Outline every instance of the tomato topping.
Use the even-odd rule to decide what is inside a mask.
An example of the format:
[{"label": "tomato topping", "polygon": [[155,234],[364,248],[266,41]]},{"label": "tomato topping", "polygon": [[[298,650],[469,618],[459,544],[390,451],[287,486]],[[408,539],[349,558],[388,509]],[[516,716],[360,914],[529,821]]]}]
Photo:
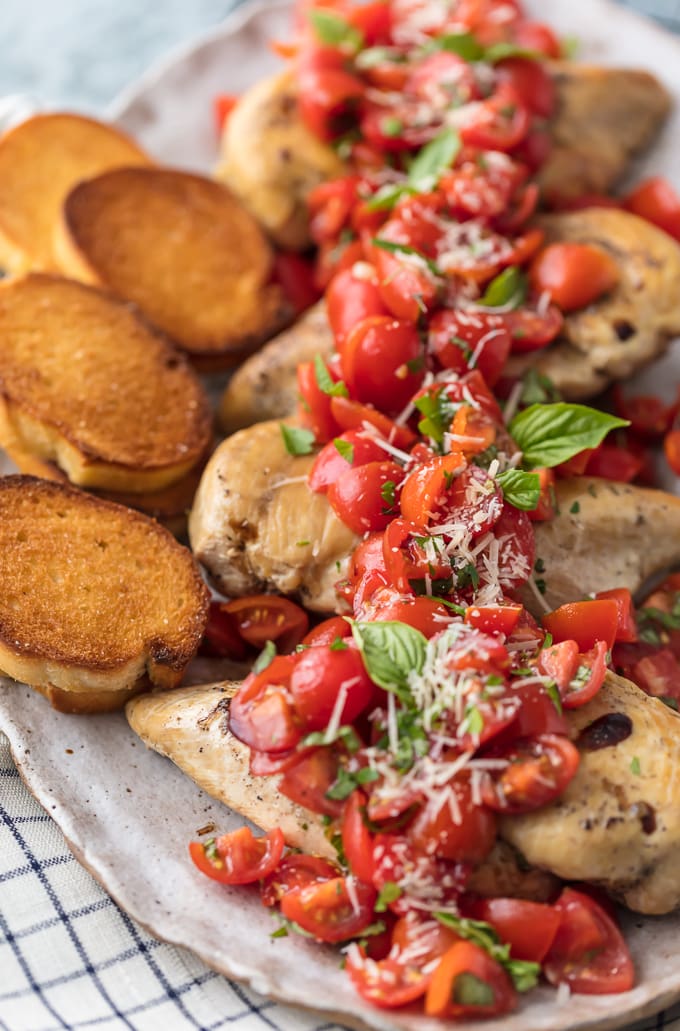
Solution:
[{"label": "tomato topping", "polygon": [[321,857],[303,854],[289,854],[281,859],[275,870],[264,879],[260,889],[260,894],[263,904],[268,907],[278,904],[287,892],[308,884],[337,878],[340,872],[337,866]]},{"label": "tomato topping", "polygon": [[323,645],[311,647],[300,654],[290,679],[289,689],[296,713],[309,731],[325,729],[338,704],[339,695],[345,699],[340,709],[340,725],[352,724],[370,702],[374,693],[374,686],[367,673],[361,655],[352,641],[339,648]]},{"label": "tomato topping", "polygon": [[[459,862],[449,861],[418,849],[408,838],[398,834],[382,833],[374,837],[374,867],[373,882],[376,890],[382,891],[387,884],[397,884],[404,893],[388,904],[391,910],[401,916],[412,908],[409,895],[421,900],[434,897],[441,906],[458,902],[469,873],[469,866]],[[376,820],[369,800],[369,817]]]},{"label": "tomato topping", "polygon": [[239,632],[238,624],[235,618],[225,611],[225,603],[217,602],[211,602],[209,607],[208,618],[200,648],[200,654],[227,657],[237,661],[245,659],[247,652],[245,641]]},{"label": "tomato topping", "polygon": [[553,78],[546,70],[542,62],[534,59],[520,58],[508,58],[496,64],[497,81],[510,83],[526,107],[534,114],[542,118],[550,118],[554,110],[556,99],[556,87]]},{"label": "tomato topping", "polygon": [[205,842],[191,842],[189,848],[191,858],[199,870],[207,876],[224,884],[241,885],[253,883],[269,875],[277,866],[282,856],[285,845],[283,832],[278,828],[256,839],[248,827],[243,827],[237,830]]},{"label": "tomato topping", "polygon": [[213,106],[216,131],[218,137],[221,135],[234,108],[238,102],[239,97],[229,94],[219,94],[214,97]]},{"label": "tomato topping", "polygon": [[243,640],[257,648],[262,648],[269,641],[276,643],[279,652],[288,652],[294,649],[301,641],[308,629],[309,621],[307,614],[301,607],[285,598],[272,595],[254,595],[236,599],[227,603],[219,603],[224,613],[233,619]]},{"label": "tomato topping", "polygon": [[466,145],[484,150],[510,151],[526,136],[530,126],[530,115],[517,89],[509,83],[501,83],[496,91],[489,99],[481,101],[473,117],[467,124],[463,124],[460,129],[461,138]]},{"label": "tomato topping", "polygon": [[576,673],[579,663],[579,647],[575,640],[569,639],[544,648],[540,652],[538,660],[538,668],[540,673],[554,680],[561,694],[565,693]]},{"label": "tomato topping", "polygon": [[399,425],[372,407],[341,396],[333,396],[330,405],[333,418],[342,431],[364,428],[365,423],[372,425],[385,440],[394,446],[403,449],[411,447],[416,441],[416,435],[408,427]]},{"label": "tomato topping", "polygon": [[639,184],[624,200],[624,205],[628,210],[654,224],[676,239],[680,241],[680,197],[668,181],[661,177],[652,177]]},{"label": "tomato topping", "polygon": [[548,292],[554,303],[566,312],[586,307],[616,286],[620,277],[619,267],[616,261],[603,249],[594,245],[568,242],[551,244],[538,254],[532,263],[529,273],[531,285],[537,293]]},{"label": "tomato topping", "polygon": [[471,313],[444,309],[435,313],[429,324],[428,347],[443,367],[463,374],[473,366],[479,369],[487,384],[493,387],[499,378],[510,354],[512,339],[503,316],[489,313]]},{"label": "tomato topping", "polygon": [[535,738],[544,735],[568,735],[569,728],[564,716],[560,714],[553,699],[541,685],[534,683],[513,687],[509,697],[516,697],[518,706],[511,728],[510,734],[512,738]]},{"label": "tomato topping", "polygon": [[629,450],[612,444],[604,443],[595,448],[588,459],[585,471],[586,475],[599,477],[612,480],[619,483],[627,483],[635,479],[641,471],[643,466],[643,459]]},{"label": "tomato topping", "polygon": [[319,300],[320,292],[316,283],[314,266],[311,261],[293,252],[277,252],[274,257],[274,278],[281,286],[286,296],[293,306],[296,315],[299,315]]},{"label": "tomato topping", "polygon": [[637,641],[638,637],[633,598],[630,591],[626,588],[617,588],[609,590],[598,592],[595,599],[609,599],[616,602],[618,609],[618,619],[616,633],[616,641],[628,643]]},{"label": "tomato topping", "polygon": [[572,639],[576,641],[581,651],[586,651],[591,648],[599,641],[604,641],[610,650],[614,643],[619,623],[619,604],[611,598],[565,604],[543,616],[543,626],[551,634],[556,642]]},{"label": "tomato topping", "polygon": [[528,21],[520,21],[514,31],[514,40],[518,46],[538,52],[551,59],[558,59],[563,55],[559,40],[553,31],[543,23]]},{"label": "tomato topping", "polygon": [[556,306],[551,304],[546,311],[531,310],[525,307],[514,311],[508,312],[504,317],[512,337],[512,352],[519,354],[529,353],[544,347],[558,336],[565,322],[562,313]]},{"label": "tomato topping", "polygon": [[345,618],[340,616],[334,616],[323,621],[309,631],[302,640],[302,644],[309,647],[323,645],[330,645],[351,635],[351,627]]},{"label": "tomato topping", "polygon": [[302,53],[298,60],[297,92],[300,115],[309,129],[322,140],[331,140],[342,133],[346,126],[346,116],[354,105],[363,95],[364,87],[359,79],[342,69],[343,57],[339,51],[331,48],[321,48]]},{"label": "tomato topping", "polygon": [[348,431],[328,442],[317,455],[308,478],[310,489],[316,492],[326,493],[329,487],[345,472],[350,468],[384,460],[387,454],[371,435],[362,430],[357,431]]},{"label": "tomato topping", "polygon": [[554,941],[545,960],[544,975],[553,984],[567,983],[574,992],[586,994],[607,994],[628,991],[634,986],[634,968],[628,949],[614,920],[588,895],[566,887],[554,907],[560,916],[560,924]]},{"label": "tomato topping", "polygon": [[451,946],[440,961],[433,974],[426,994],[425,1013],[429,1016],[447,1019],[453,1019],[465,1016],[485,1017],[498,1015],[511,1011],[516,1005],[516,994],[508,976],[500,965],[480,947],[469,941],[460,941]]},{"label": "tomato topping", "polygon": [[438,508],[444,501],[449,490],[453,485],[455,477],[461,473],[467,464],[462,454],[456,452],[434,459],[426,465],[421,465],[408,475],[402,487],[400,506],[403,518],[419,527],[426,527],[435,517]]},{"label": "tomato topping", "polygon": [[338,517],[356,534],[362,535],[368,531],[384,529],[396,514],[398,501],[395,493],[403,478],[403,469],[393,461],[373,461],[361,466],[347,470],[333,483],[328,487],[327,494],[331,506]]},{"label": "tomato topping", "polygon": [[396,415],[401,411],[421,384],[424,374],[421,343],[419,335],[411,322],[397,320],[387,316],[373,316],[358,323],[347,337],[342,350],[342,364],[344,377],[354,397],[361,402],[374,404],[387,414]]},{"label": "tomato topping", "polygon": [[669,431],[678,405],[665,405],[658,397],[651,395],[626,396],[618,383],[612,390],[616,414],[627,420],[631,423],[631,431],[647,440],[657,441]]},{"label": "tomato topping", "polygon": [[301,732],[295,721],[293,708],[287,698],[286,690],[296,659],[291,656],[277,656],[262,673],[251,673],[245,680],[231,701],[229,712],[229,727],[234,736],[257,751],[274,752],[285,752],[295,747],[301,737]]},{"label": "tomato topping", "polygon": [[664,451],[671,470],[678,476],[680,476],[680,430],[676,429],[668,433],[664,440]]},{"label": "tomato topping", "polygon": [[326,292],[326,306],[330,325],[335,337],[337,345],[340,349],[350,331],[360,322],[372,316],[386,315],[387,311],[377,286],[377,275],[371,265],[363,261],[360,265],[354,266],[339,273],[331,280]]},{"label": "tomato topping", "polygon": [[366,825],[366,798],[360,790],[355,790],[347,801],[343,813],[341,829],[343,850],[352,873],[357,878],[368,883],[372,883],[374,870],[373,853],[373,843],[371,835]]},{"label": "tomato topping", "polygon": [[355,988],[362,998],[378,1007],[388,1009],[398,1008],[411,1003],[424,995],[431,977],[423,972],[420,964],[403,962],[389,955],[378,962],[368,959],[364,951],[359,949],[350,951],[347,958],[346,969]]},{"label": "tomato topping", "polygon": [[680,700],[680,664],[676,656],[670,648],[662,648],[653,654],[644,656],[637,661],[630,672],[630,676],[638,686],[648,694],[658,698]]},{"label": "tomato topping", "polygon": [[331,943],[343,941],[358,935],[372,923],[376,892],[372,886],[348,877],[337,877],[332,880],[307,884],[286,893],[281,900],[281,911],[284,916],[312,935],[319,941]]},{"label": "tomato topping", "polygon": [[542,963],[555,938],[560,922],[560,914],[553,906],[522,899],[502,898],[480,899],[471,904],[466,904],[465,911],[466,915],[491,924],[497,931],[501,941],[506,942],[510,945],[512,958],[533,962]]},{"label": "tomato topping", "polygon": [[323,443],[338,435],[340,431],[332,413],[331,403],[334,398],[322,391],[318,383],[314,362],[301,362],[297,368],[297,378],[300,401],[298,412],[301,422],[313,432],[317,441]]},{"label": "tomato topping", "polygon": [[565,710],[579,707],[592,699],[602,686],[606,674],[607,660],[607,644],[603,641],[597,641],[593,648],[579,655],[577,669],[571,682],[562,694],[562,703]]},{"label": "tomato topping", "polygon": [[484,806],[473,804],[469,779],[459,777],[447,785],[440,797],[427,801],[409,828],[407,834],[414,846],[424,853],[459,862],[478,863],[485,859],[493,847],[496,837],[496,822],[494,814]]},{"label": "tomato topping", "polygon": [[508,604],[510,605],[478,606],[467,606],[465,614],[465,622],[486,634],[501,634],[507,637],[511,635],[517,624],[522,611],[522,605]]},{"label": "tomato topping", "polygon": [[539,477],[539,484],[540,494],[538,503],[535,509],[531,510],[527,513],[532,522],[544,521],[548,521],[555,517],[556,511],[555,481],[556,479],[554,470],[549,468],[539,468],[533,470]]},{"label": "tomato topping", "polygon": [[279,783],[278,790],[288,798],[297,804],[318,813],[334,818],[339,817],[342,811],[342,803],[327,797],[327,793],[337,778],[338,764],[338,757],[329,747],[321,747],[310,750],[302,755],[298,762],[286,769]]},{"label": "tomato topping", "polygon": [[578,751],[565,736],[544,734],[532,739],[519,740],[503,756],[510,764],[493,779],[490,774],[483,784],[482,793],[485,804],[497,812],[517,814],[533,811],[551,802],[564,791],[577,772],[580,758]]},{"label": "tomato topping", "polygon": [[423,313],[431,309],[435,304],[439,295],[440,281],[429,265],[427,257],[410,243],[411,234],[403,230],[400,223],[395,221],[386,224],[380,232],[380,240],[405,248],[392,250],[375,244],[369,248],[371,258],[377,270],[380,295],[385,305],[394,317],[415,323]]},{"label": "tomato topping", "polygon": [[535,540],[531,522],[527,514],[505,503],[501,516],[494,528],[494,534],[500,543],[498,566],[499,583],[504,592],[516,589],[527,581],[534,567],[535,559]]},{"label": "tomato topping", "polygon": [[451,612],[446,606],[435,598],[426,596],[408,597],[393,596],[390,600],[385,600],[378,596],[370,617],[375,621],[397,621],[413,627],[418,630],[428,639],[442,631],[451,620]]}]

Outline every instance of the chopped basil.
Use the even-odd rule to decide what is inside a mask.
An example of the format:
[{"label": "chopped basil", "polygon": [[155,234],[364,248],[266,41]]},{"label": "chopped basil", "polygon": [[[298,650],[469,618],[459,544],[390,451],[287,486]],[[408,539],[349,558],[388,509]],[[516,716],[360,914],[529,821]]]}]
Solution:
[{"label": "chopped basil", "polygon": [[442,387],[426,394],[414,401],[415,407],[423,416],[418,425],[419,431],[438,445],[442,445],[444,440],[444,434],[448,430],[455,413],[455,407]]},{"label": "chopped basil", "polygon": [[316,354],[314,358],[315,376],[320,390],[325,394],[329,396],[339,396],[348,397],[348,390],[343,381],[335,382],[330,375],[327,367],[321,355]]},{"label": "chopped basil", "polygon": [[484,48],[471,33],[461,32],[463,33],[454,33],[444,34],[428,42],[423,49],[427,52],[445,51],[456,55],[470,62],[483,60],[485,53]]},{"label": "chopped basil", "polygon": [[669,696],[660,696],[660,700],[667,706],[677,712],[680,712],[680,706],[677,699]]},{"label": "chopped basil", "polygon": [[327,8],[315,8],[307,12],[308,16],[318,41],[329,46],[338,47],[353,53],[359,51],[363,44],[363,34],[355,27],[351,25],[344,18]]},{"label": "chopped basil", "polygon": [[580,504],[578,501],[574,501],[569,510],[571,514],[576,514],[580,513]]},{"label": "chopped basil", "polygon": [[348,644],[345,639],[340,637],[336,637],[329,645],[329,649],[332,651],[343,651],[348,649]]},{"label": "chopped basil", "polygon": [[552,701],[559,715],[562,715],[563,711],[562,700],[557,685],[553,680],[545,685],[545,689]]},{"label": "chopped basil", "polygon": [[479,736],[482,732],[484,728],[484,719],[479,709],[475,705],[466,707],[463,723],[466,732],[474,736]]},{"label": "chopped basil", "polygon": [[451,167],[461,148],[460,138],[456,131],[450,128],[445,128],[418,152],[410,164],[405,182],[384,184],[367,203],[368,210],[383,210],[392,208],[401,197],[408,194],[429,192],[434,188],[443,173]]},{"label": "chopped basil", "polygon": [[341,457],[347,461],[350,465],[353,464],[354,458],[354,445],[350,442],[336,437],[333,442],[334,446]]},{"label": "chopped basil", "polygon": [[480,306],[494,308],[512,306],[517,309],[526,299],[527,291],[527,277],[518,267],[514,266],[505,269],[491,281],[479,301]]},{"label": "chopped basil", "polygon": [[385,63],[393,63],[397,64],[405,62],[406,58],[400,51],[393,47],[385,46],[374,46],[362,50],[357,56],[355,60],[355,66],[361,70],[369,69]]},{"label": "chopped basil", "polygon": [[470,585],[475,591],[479,585],[479,574],[474,564],[468,563],[461,569],[457,571],[457,587],[462,590]]},{"label": "chopped basil", "polygon": [[523,384],[520,399],[521,405],[525,406],[538,403],[553,403],[562,400],[559,390],[555,386],[551,379],[534,368],[530,368],[521,379]]},{"label": "chopped basil", "polygon": [[314,433],[306,429],[298,427],[288,426],[284,424],[280,424],[280,428],[285,447],[288,453],[295,456],[312,454],[315,438]]},{"label": "chopped basil", "polygon": [[631,761],[630,766],[631,773],[636,776],[641,776],[641,767],[639,758],[636,756],[634,756]]},{"label": "chopped basil", "polygon": [[524,455],[524,463],[530,467],[553,467],[573,457],[585,449],[597,447],[612,429],[629,425],[627,421],[583,405],[560,402],[555,404],[535,404],[517,414],[508,425],[509,432]]},{"label": "chopped basil", "polygon": [[540,51],[534,50],[509,42],[500,42],[493,45],[486,50],[484,56],[484,60],[489,63],[494,64],[509,58],[519,58],[537,61],[545,60],[545,56]]},{"label": "chopped basil", "polygon": [[259,673],[265,670],[271,663],[277,654],[277,650],[273,641],[268,640],[254,663],[252,668],[252,672]]},{"label": "chopped basil", "polygon": [[393,902],[400,898],[403,893],[403,889],[395,882],[387,881],[383,885],[380,891],[374,908],[376,912],[385,912],[391,902]]},{"label": "chopped basil", "polygon": [[380,687],[395,694],[403,701],[407,703],[411,701],[411,693],[409,685],[409,677],[411,673],[421,674],[424,665],[427,640],[421,632],[406,624],[394,621],[363,623],[351,620],[352,634],[361,654],[369,676]]},{"label": "chopped basil", "polygon": [[540,498],[540,482],[538,474],[515,469],[509,469],[497,475],[497,481],[502,489],[505,500],[519,510],[532,511],[537,508]]},{"label": "chopped basil", "polygon": [[396,242],[376,237],[371,241],[372,245],[392,253],[409,257],[415,257],[421,261],[433,275],[440,276],[441,274],[435,263],[416,249],[410,246]]},{"label": "chopped basil", "polygon": [[341,766],[339,770],[335,781],[326,793],[326,798],[333,800],[342,801],[348,798],[357,787],[378,779],[378,775],[377,771],[367,766],[355,771],[349,771],[345,768]]},{"label": "chopped basil", "polygon": [[384,482],[381,488],[381,497],[384,503],[385,507],[383,510],[383,514],[390,514],[394,507],[396,500],[396,485],[394,481],[390,480]]},{"label": "chopped basil", "polygon": [[455,977],[452,988],[452,1000],[457,1004],[465,1006],[484,1007],[490,1007],[494,1005],[496,997],[492,986],[475,975],[464,970]]},{"label": "chopped basil", "polygon": [[382,120],[380,124],[380,129],[383,135],[389,138],[398,137],[402,132],[404,127],[402,121],[395,116],[387,115]]},{"label": "chopped basil", "polygon": [[349,753],[353,754],[361,748],[361,741],[353,727],[350,725],[344,725],[339,727],[333,735],[328,735],[328,731],[317,731],[309,733],[302,739],[300,743],[302,747],[319,746],[332,744],[338,741],[342,741]]},{"label": "chopped basil", "polygon": [[434,917],[445,926],[452,929],[463,938],[479,946],[504,967],[511,978],[517,991],[526,992],[536,985],[541,968],[539,963],[510,959],[510,944],[502,944],[496,930],[488,923],[465,918],[442,912],[434,912]]},{"label": "chopped basil", "polygon": [[535,578],[534,583],[536,587],[540,594],[544,595],[547,589],[547,585],[545,580],[541,578]]},{"label": "chopped basil", "polygon": [[542,558],[538,557],[535,562],[534,567],[535,572],[540,574],[544,573],[546,568],[544,560]]},{"label": "chopped basil", "polygon": [[285,924],[284,924],[275,931],[270,934],[270,937],[274,939],[286,937],[288,936],[288,929]]}]

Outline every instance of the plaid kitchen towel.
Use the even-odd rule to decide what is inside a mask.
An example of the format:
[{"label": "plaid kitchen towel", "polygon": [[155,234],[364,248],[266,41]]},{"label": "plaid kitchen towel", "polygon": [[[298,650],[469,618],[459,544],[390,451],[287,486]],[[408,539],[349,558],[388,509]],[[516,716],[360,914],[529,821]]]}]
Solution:
[{"label": "plaid kitchen towel", "polygon": [[[232,1028],[236,1031],[343,1031],[338,1025],[325,1023],[310,1014],[269,1001],[211,971],[190,952],[158,942],[121,911],[73,857],[60,831],[25,789],[12,760],[7,740],[0,732],[0,1031],[58,1031],[62,1029],[96,1029],[100,1031],[157,1031],[208,1031]],[[624,5],[656,18],[680,32],[680,0],[621,0]],[[680,1031],[680,1007],[635,1025],[635,1031]]]}]

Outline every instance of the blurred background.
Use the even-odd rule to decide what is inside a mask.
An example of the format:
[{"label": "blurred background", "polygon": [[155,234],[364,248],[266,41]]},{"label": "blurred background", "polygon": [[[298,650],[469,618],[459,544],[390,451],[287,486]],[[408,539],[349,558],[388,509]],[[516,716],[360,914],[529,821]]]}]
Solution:
[{"label": "blurred background", "polygon": [[[1,5],[0,28],[0,96],[9,93],[28,93],[53,106],[76,106],[79,110],[102,111],[118,92],[158,57],[221,21],[236,4],[234,0],[157,0],[153,4],[136,0],[4,0]],[[618,0],[628,6],[655,18],[680,32],[680,0]],[[545,0],[545,16],[549,20],[550,0]]]}]

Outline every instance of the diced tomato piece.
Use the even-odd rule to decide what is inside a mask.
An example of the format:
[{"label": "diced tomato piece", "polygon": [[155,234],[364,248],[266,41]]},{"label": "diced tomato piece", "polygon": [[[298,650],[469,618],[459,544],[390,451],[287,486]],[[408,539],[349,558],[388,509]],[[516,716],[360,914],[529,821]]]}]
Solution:
[{"label": "diced tomato piece", "polygon": [[542,649],[538,659],[538,669],[544,675],[554,680],[561,694],[566,691],[575,675],[579,664],[579,647],[574,640],[569,639]]},{"label": "diced tomato piece", "polygon": [[299,761],[285,770],[278,784],[278,791],[297,804],[314,812],[333,818],[339,817],[342,812],[342,803],[326,796],[337,777],[338,765],[338,757],[330,747],[317,747],[306,752]]},{"label": "diced tomato piece", "polygon": [[246,643],[240,633],[236,619],[225,610],[225,603],[211,601],[208,615],[208,619],[200,649],[200,654],[215,656],[227,657],[237,661],[242,660],[246,657],[247,651]]},{"label": "diced tomato piece", "polygon": [[308,884],[337,878],[340,874],[339,867],[321,857],[301,854],[289,854],[282,858],[275,870],[263,880],[260,890],[260,894],[263,904],[268,907],[278,904],[283,896],[289,891]]},{"label": "diced tomato piece", "polygon": [[327,495],[331,506],[336,514],[355,534],[362,535],[367,532],[384,529],[397,513],[398,500],[396,492],[403,479],[403,468],[392,461],[373,461],[361,466],[347,470],[328,488]]},{"label": "diced tomato piece", "polygon": [[297,379],[300,398],[299,413],[301,422],[313,432],[317,441],[323,444],[339,434],[340,430],[332,414],[331,402],[335,399],[322,391],[318,383],[314,362],[301,362],[297,368]]},{"label": "diced tomato piece", "polygon": [[333,277],[326,291],[326,306],[330,325],[335,337],[337,346],[341,347],[351,330],[360,322],[369,317],[388,314],[378,289],[378,277],[371,265],[366,262],[362,262],[356,266],[343,270]]},{"label": "diced tomato piece", "polygon": [[485,606],[470,606],[466,608],[465,622],[486,634],[502,634],[507,637],[511,635],[517,624],[522,611],[522,604],[508,604],[507,605]]},{"label": "diced tomato piece", "polygon": [[216,132],[218,137],[221,135],[232,112],[238,101],[238,97],[231,94],[218,94],[214,99],[213,104]]},{"label": "diced tomato piece", "polygon": [[373,912],[376,895],[375,888],[353,878],[348,889],[349,878],[338,877],[333,880],[318,882],[299,887],[285,894],[281,901],[281,911],[284,916],[312,935],[319,941],[333,943],[359,936],[373,920]]},{"label": "diced tomato piece", "polygon": [[470,315],[460,311],[443,309],[434,314],[429,325],[428,347],[443,367],[463,374],[473,366],[478,368],[488,385],[493,387],[499,378],[510,354],[512,339],[503,316],[490,313],[482,313]]},{"label": "diced tomato piece", "polygon": [[285,845],[283,832],[278,828],[256,839],[248,827],[243,827],[235,831],[204,842],[191,842],[189,847],[191,858],[199,870],[209,877],[223,884],[240,885],[253,883],[269,875],[277,866],[282,856]]},{"label": "diced tomato piece", "polygon": [[677,658],[669,648],[664,648],[638,660],[633,667],[630,676],[638,686],[648,694],[656,697],[680,700],[680,664]]},{"label": "diced tomato piece", "polygon": [[472,800],[472,792],[468,778],[459,777],[448,785],[448,789],[455,797],[456,807],[455,819],[450,804],[443,797],[439,806],[427,801],[407,830],[408,837],[418,851],[457,862],[476,863],[483,861],[491,850],[496,840],[496,817],[486,806],[474,804]]},{"label": "diced tomato piece", "polygon": [[366,796],[359,790],[355,790],[347,801],[343,812],[341,829],[343,850],[352,874],[360,880],[371,883],[373,879],[374,866],[373,855],[373,840],[366,824]]},{"label": "diced tomato piece", "polygon": [[497,931],[501,940],[511,945],[511,957],[525,961],[541,963],[544,959],[553,942],[560,924],[560,915],[553,906],[517,898],[501,898],[480,899],[465,905],[465,915],[491,924]]},{"label": "diced tomato piece", "polygon": [[496,64],[496,74],[498,81],[510,83],[530,111],[541,118],[550,118],[554,110],[556,99],[556,86],[553,78],[545,69],[544,64],[539,60],[515,57],[506,59]]},{"label": "diced tomato piece", "polygon": [[664,440],[664,451],[671,470],[678,476],[680,476],[680,429],[675,429],[668,433]]},{"label": "diced tomato piece", "polygon": [[296,659],[292,656],[277,656],[266,669],[259,673],[250,673],[231,701],[229,712],[229,727],[234,736],[257,751],[280,753],[294,749],[301,737],[300,728],[296,725],[292,706],[287,699],[286,690]]},{"label": "diced tomato piece", "polygon": [[577,708],[589,701],[597,694],[605,679],[607,664],[607,644],[600,639],[591,649],[580,654],[576,671],[571,681],[564,690],[561,690],[562,703],[565,710]]},{"label": "diced tomato piece", "polygon": [[475,118],[460,127],[461,138],[466,145],[484,150],[510,151],[521,142],[528,132],[531,122],[530,116],[521,96],[514,86],[509,83],[501,83],[494,94],[486,100],[480,102]]},{"label": "diced tomato piece", "polygon": [[616,633],[616,641],[627,643],[637,641],[638,637],[633,598],[630,591],[626,588],[617,588],[599,592],[594,596],[598,599],[610,599],[615,601],[618,607],[618,621]]},{"label": "diced tomato piece", "polygon": [[529,273],[530,284],[537,293],[549,292],[552,300],[564,312],[574,311],[587,306],[615,287],[620,279],[619,267],[615,260],[603,249],[593,244],[569,243],[552,243],[539,253],[532,263]]},{"label": "diced tomato piece", "polygon": [[494,777],[488,775],[483,785],[482,794],[485,804],[491,809],[501,813],[519,814],[529,812],[542,807],[561,795],[576,773],[579,765],[580,757],[579,752],[566,737],[552,734],[544,734],[532,739],[521,739],[502,755],[509,760],[509,765]]},{"label": "diced tomato piece", "polygon": [[559,40],[553,31],[545,23],[530,21],[519,21],[513,32],[514,40],[518,46],[538,52],[551,59],[559,59],[562,53]]},{"label": "diced tomato piece", "polygon": [[677,405],[665,405],[659,397],[652,395],[644,395],[626,396],[618,383],[612,390],[616,415],[631,422],[631,430],[637,435],[642,437],[646,440],[656,441],[662,438],[670,429],[672,421],[676,411]]},{"label": "diced tomato piece", "polygon": [[652,177],[642,182],[625,198],[624,203],[626,209],[654,224],[676,239],[680,241],[680,197],[668,181],[661,177]]},{"label": "diced tomato piece", "polygon": [[317,455],[309,475],[309,486],[312,491],[326,493],[330,485],[337,481],[340,476],[349,469],[373,462],[385,460],[386,451],[376,442],[374,437],[364,431],[357,431],[348,431],[328,442]]},{"label": "diced tomato piece", "polygon": [[629,450],[607,443],[603,443],[594,449],[588,460],[585,471],[586,475],[600,477],[620,483],[628,483],[635,479],[643,468],[643,460]]},{"label": "diced tomato piece", "polygon": [[328,645],[318,645],[301,652],[290,678],[289,691],[297,714],[310,731],[325,729],[338,703],[338,695],[344,694],[344,702],[340,711],[340,725],[353,723],[370,702],[374,693],[374,686],[366,671],[361,655],[352,641],[346,647],[338,649]]},{"label": "diced tomato piece", "polygon": [[349,333],[342,348],[342,368],[352,396],[361,402],[373,404],[389,415],[398,415],[422,383],[424,375],[424,360],[420,338],[414,325],[410,322],[380,315],[361,320]]},{"label": "diced tomato piece", "polygon": [[619,619],[619,607],[616,601],[609,599],[600,599],[565,604],[552,612],[543,616],[543,626],[551,634],[556,642],[572,639],[576,641],[581,651],[586,651],[600,641],[604,641],[609,649],[614,645]]},{"label": "diced tomato piece", "polygon": [[309,631],[302,640],[302,644],[308,647],[323,645],[330,645],[351,635],[351,628],[346,618],[339,616],[327,618]]},{"label": "diced tomato piece", "polygon": [[588,994],[604,994],[624,992],[634,988],[634,969],[630,954],[621,933],[611,917],[589,895],[566,887],[554,907],[560,915],[560,925],[543,967],[545,976],[553,984],[567,983],[574,992]]}]

